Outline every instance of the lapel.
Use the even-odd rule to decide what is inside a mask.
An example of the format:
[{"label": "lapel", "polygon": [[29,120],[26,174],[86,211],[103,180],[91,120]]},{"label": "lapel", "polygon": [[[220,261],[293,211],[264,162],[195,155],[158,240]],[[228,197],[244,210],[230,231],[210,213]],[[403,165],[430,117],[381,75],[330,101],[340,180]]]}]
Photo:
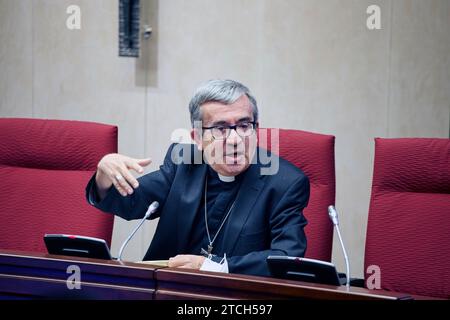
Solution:
[{"label": "lapel", "polygon": [[[252,164],[246,171],[237,196],[235,207],[230,215],[228,225],[225,230],[224,239],[224,252],[228,253],[231,256],[237,243],[238,238],[242,231],[242,229],[248,218],[253,207],[264,184],[263,176],[260,175],[260,164]],[[239,230],[238,232],[234,232],[235,230]]]},{"label": "lapel", "polygon": [[207,164],[202,164],[200,165],[191,165],[185,174],[185,176],[180,179],[186,183],[181,186],[182,190],[179,191],[181,194],[180,200],[176,209],[177,223],[176,234],[171,235],[177,238],[177,242],[178,252],[185,252],[189,243],[190,236],[193,225],[203,194],[205,179],[207,168]]}]

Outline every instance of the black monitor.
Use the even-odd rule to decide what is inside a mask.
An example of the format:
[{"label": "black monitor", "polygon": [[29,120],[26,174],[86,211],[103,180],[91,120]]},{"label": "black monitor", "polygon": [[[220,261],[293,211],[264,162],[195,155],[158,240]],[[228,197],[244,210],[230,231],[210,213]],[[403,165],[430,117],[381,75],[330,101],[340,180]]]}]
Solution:
[{"label": "black monitor", "polygon": [[112,260],[109,248],[105,240],[96,238],[76,235],[54,234],[46,234],[44,237],[44,241],[46,245],[47,249],[50,254],[72,256],[84,257],[108,260]]},{"label": "black monitor", "polygon": [[334,264],[324,261],[299,257],[281,256],[269,256],[267,259],[268,266],[272,276],[279,278],[325,284],[339,286],[341,285],[339,277]]}]

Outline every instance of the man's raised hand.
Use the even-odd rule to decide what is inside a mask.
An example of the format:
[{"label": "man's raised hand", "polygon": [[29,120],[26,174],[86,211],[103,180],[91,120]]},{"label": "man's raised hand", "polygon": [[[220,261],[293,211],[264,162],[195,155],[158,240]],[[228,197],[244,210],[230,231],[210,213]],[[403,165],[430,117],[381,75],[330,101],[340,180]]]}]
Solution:
[{"label": "man's raised hand", "polygon": [[96,182],[98,194],[102,200],[112,184],[122,196],[132,195],[134,189],[135,189],[140,185],[131,173],[130,170],[134,170],[136,172],[141,174],[144,170],[143,168],[151,163],[151,159],[137,159],[119,154],[108,154],[101,159],[97,166]]}]

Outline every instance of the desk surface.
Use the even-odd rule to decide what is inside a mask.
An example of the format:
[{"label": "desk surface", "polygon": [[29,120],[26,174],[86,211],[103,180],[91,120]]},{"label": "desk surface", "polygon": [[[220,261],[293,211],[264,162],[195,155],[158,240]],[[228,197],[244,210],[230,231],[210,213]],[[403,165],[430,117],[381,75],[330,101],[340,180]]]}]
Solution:
[{"label": "desk surface", "polygon": [[[43,298],[108,299],[142,299],[146,300],[159,299],[315,299],[368,300],[427,299],[429,298],[379,290],[370,290],[354,287],[349,288],[317,284],[264,277],[209,272],[186,269],[170,268],[137,263],[112,261],[14,251],[0,251],[0,298],[8,298],[39,299]],[[73,281],[78,267],[79,282],[81,289],[68,289],[68,279]]]}]

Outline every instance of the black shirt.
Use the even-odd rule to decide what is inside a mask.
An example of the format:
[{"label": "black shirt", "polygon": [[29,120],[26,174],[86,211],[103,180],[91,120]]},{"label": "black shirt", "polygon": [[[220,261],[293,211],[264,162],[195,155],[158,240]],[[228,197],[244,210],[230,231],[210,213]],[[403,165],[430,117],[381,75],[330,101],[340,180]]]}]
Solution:
[{"label": "black shirt", "polygon": [[[242,176],[240,175],[236,176],[234,181],[230,182],[225,182],[220,179],[217,173],[209,165],[206,177],[207,181],[207,220],[210,238],[212,241],[219,230],[219,233],[213,243],[213,247],[212,254],[220,256],[223,256],[222,248],[225,240],[222,236],[226,225],[231,216],[231,212],[221,229],[219,229],[228,212],[231,208],[236,197],[239,189]],[[200,255],[202,248],[207,250],[209,242],[206,226],[205,218],[204,193],[196,215],[192,229],[189,250],[191,254]]]}]

